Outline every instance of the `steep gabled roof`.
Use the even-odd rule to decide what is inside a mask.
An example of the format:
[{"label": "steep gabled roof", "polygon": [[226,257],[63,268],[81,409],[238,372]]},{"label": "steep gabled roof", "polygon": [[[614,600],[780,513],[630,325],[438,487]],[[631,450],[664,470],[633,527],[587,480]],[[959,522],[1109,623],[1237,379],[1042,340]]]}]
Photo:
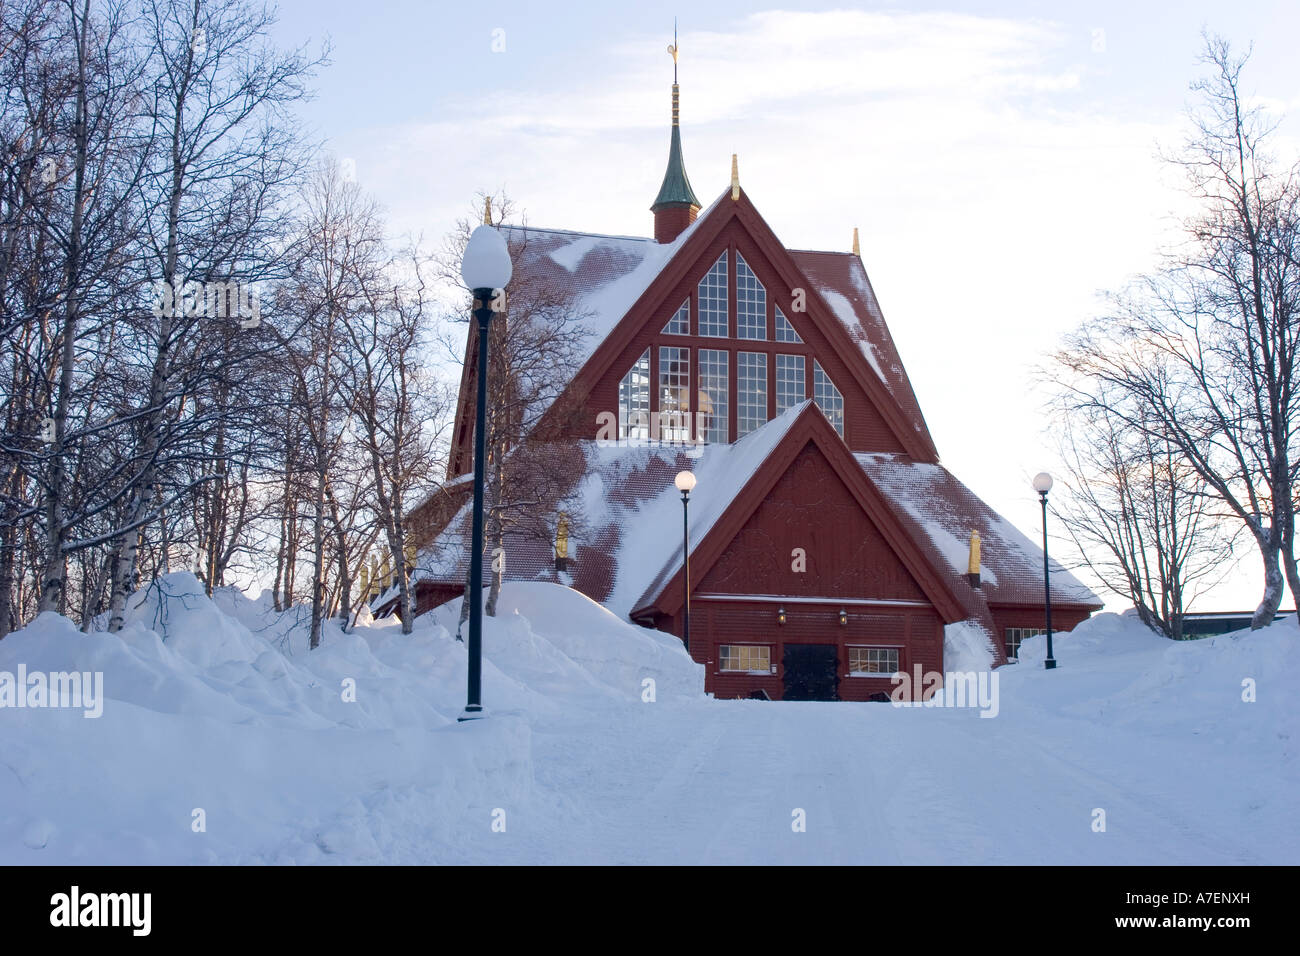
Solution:
[{"label": "steep gabled roof", "polygon": [[[860,453],[855,456],[871,480],[883,493],[916,540],[930,542],[935,553],[942,556],[951,574],[959,577],[967,571],[970,532],[978,529],[981,539],[981,594],[989,606],[1042,604],[1043,598],[1043,551],[1015,527],[986,504],[942,466],[911,461],[896,455]],[[1102,608],[1101,600],[1067,570],[1049,558],[1053,604]]]},{"label": "steep gabled roof", "polygon": [[927,425],[861,259],[853,253],[791,250],[790,255],[827,303],[877,375],[886,385],[891,395],[906,416],[913,431],[930,439]]},{"label": "steep gabled roof", "polygon": [[705,250],[731,220],[738,220],[789,288],[807,288],[807,315],[831,342],[903,448],[917,460],[938,461],[938,455],[860,262],[855,267],[836,254],[801,253],[802,259],[786,250],[742,188],[734,201],[728,188],[672,243],[516,227],[508,232],[508,238],[528,238],[515,269],[540,269],[547,277],[572,289],[588,337],[585,362],[573,375],[568,389],[589,393],[609,370],[626,345],[648,321],[662,321],[662,304],[670,292],[697,266]]},{"label": "steep gabled roof", "polygon": [[[578,357],[584,363],[588,361],[683,245],[704,224],[722,202],[720,197],[671,243],[659,244],[654,239],[514,225],[500,226],[514,258],[515,272],[527,271],[572,296],[577,322],[586,334]],[[568,370],[572,377],[582,366]]]}]

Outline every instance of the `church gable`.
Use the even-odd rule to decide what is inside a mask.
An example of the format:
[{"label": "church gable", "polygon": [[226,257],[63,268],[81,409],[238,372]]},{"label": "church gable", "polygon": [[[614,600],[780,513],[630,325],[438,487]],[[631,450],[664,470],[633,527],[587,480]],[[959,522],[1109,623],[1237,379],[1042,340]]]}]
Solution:
[{"label": "church gable", "polygon": [[[694,593],[779,594],[929,603],[945,621],[956,621],[969,614],[918,541],[913,539],[817,408],[809,401],[783,419],[737,446],[738,450],[768,434],[776,437],[770,452],[764,452],[761,466],[736,490],[729,491],[717,519],[691,536],[691,571]],[[674,615],[681,608],[682,568],[680,553],[673,556],[632,607],[633,619],[660,614]],[[801,534],[822,547],[817,572],[785,574],[795,556]],[[794,588],[811,588],[815,591],[790,591]]]},{"label": "church gable", "polygon": [[814,443],[807,443],[698,585],[698,594],[767,594],[792,596],[927,602],[925,593]]},{"label": "church gable", "polygon": [[742,191],[736,201],[725,194],[695,223],[661,273],[601,344],[570,388],[585,395],[579,428],[596,430],[603,421],[607,438],[614,424],[619,438],[694,437],[713,442],[733,442],[805,399],[814,399],[851,450],[913,455],[926,461],[934,456],[927,432],[917,429],[894,400],[888,383],[874,370],[813,283],[797,267]]}]

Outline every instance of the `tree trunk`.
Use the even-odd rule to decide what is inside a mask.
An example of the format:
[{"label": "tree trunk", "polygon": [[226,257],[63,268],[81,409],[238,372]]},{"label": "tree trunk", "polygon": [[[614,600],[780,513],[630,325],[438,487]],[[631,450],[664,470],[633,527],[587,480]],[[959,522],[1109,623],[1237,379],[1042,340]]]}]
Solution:
[{"label": "tree trunk", "polygon": [[321,443],[317,456],[316,487],[314,505],[313,549],[313,569],[312,608],[310,640],[310,648],[315,649],[320,645],[324,611],[324,579],[325,573],[324,558],[325,542],[324,538],[326,467],[324,459],[324,447]]},{"label": "tree trunk", "polygon": [[1260,603],[1252,617],[1251,626],[1252,630],[1267,626],[1273,623],[1277,611],[1280,605],[1283,593],[1283,575],[1279,565],[1279,545],[1270,539],[1260,543],[1260,549],[1264,567],[1265,581],[1265,590]]},{"label": "tree trunk", "polygon": [[1292,596],[1293,607],[1300,611],[1300,569],[1297,565],[1295,546],[1295,513],[1289,497],[1289,488],[1285,489],[1284,496],[1280,499],[1281,541],[1281,562],[1289,590]]},{"label": "tree trunk", "polygon": [[341,522],[336,500],[331,494],[329,498],[331,518],[334,525],[335,548],[339,585],[337,605],[337,614],[343,630],[347,632],[351,616],[351,600],[352,580],[347,558],[346,539],[345,531]]},{"label": "tree trunk", "polygon": [[83,220],[85,213],[85,177],[89,142],[87,92],[86,16],[89,8],[88,2],[84,7],[77,52],[78,67],[74,167],[74,199],[65,272],[65,299],[61,341],[60,374],[53,414],[54,430],[45,505],[46,556],[38,611],[62,612],[65,598],[66,556],[64,549],[66,533],[63,497],[66,492],[65,434],[74,374],[76,333],[79,319]]},{"label": "tree trunk", "polygon": [[495,617],[505,571],[505,553],[503,545],[503,533],[500,510],[495,508],[489,512],[485,537],[485,551],[491,555],[491,575],[488,595],[484,612],[490,617]]}]

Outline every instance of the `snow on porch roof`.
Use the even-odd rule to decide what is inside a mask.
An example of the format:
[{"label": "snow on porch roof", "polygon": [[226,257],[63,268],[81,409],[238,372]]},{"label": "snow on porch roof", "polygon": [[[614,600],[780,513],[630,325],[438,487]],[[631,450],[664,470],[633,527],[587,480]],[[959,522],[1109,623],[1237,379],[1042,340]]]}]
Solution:
[{"label": "snow on porch roof", "polygon": [[[963,576],[967,571],[971,530],[978,530],[981,537],[981,594],[989,605],[1012,604],[1025,606],[1043,603],[1043,552],[1031,540],[974,494],[942,466],[915,462],[902,456],[859,452],[855,457],[874,484],[895,507],[895,511],[918,541],[928,541],[952,573]],[[1064,567],[1050,560],[1053,604],[1101,607],[1103,602]]]},{"label": "snow on porch roof", "polygon": [[[690,497],[690,539],[693,547],[700,543],[788,433],[800,413],[812,403],[804,401],[733,444],[697,446],[608,443],[588,439],[568,446],[574,459],[562,469],[575,477],[565,500],[542,504],[544,513],[569,511],[575,521],[571,531],[572,579],[556,572],[551,542],[507,533],[507,576],[513,580],[550,580],[573,585],[623,617],[656,599],[680,566],[682,543],[681,498],[672,481],[679,470],[693,470],[698,482]],[[1042,551],[943,468],[895,455],[860,453],[853,456],[915,541],[936,556],[934,567],[958,577],[965,575],[971,529],[979,529],[982,541],[982,587],[974,590],[963,580],[954,582],[953,590],[972,617],[990,627],[989,605],[1042,605]],[[439,535],[422,549],[413,580],[461,584],[465,578],[470,530],[470,503],[467,499]],[[1052,563],[1053,601],[1061,605],[1101,607],[1101,600],[1056,562]]]},{"label": "snow on porch roof", "polygon": [[[802,410],[813,403],[807,399],[732,444],[707,445],[612,443],[588,440],[573,443],[575,482],[570,499],[543,504],[547,511],[573,510],[576,524],[570,535],[575,564],[573,582],[556,574],[551,547],[535,538],[505,534],[507,578],[514,580],[550,580],[572,584],[626,618],[644,595],[653,598],[680,565],[682,542],[681,497],[673,482],[678,471],[691,470],[698,481],[690,499],[690,537],[693,545],[703,538],[785,435]],[[422,547],[411,580],[458,584],[466,580],[472,501],[466,500],[435,539]],[[378,607],[393,599],[397,590],[391,588],[375,602]]]},{"label": "snow on porch roof", "polygon": [[[635,528],[635,538],[621,540],[617,560],[617,575],[605,605],[623,616],[655,599],[682,564],[682,499],[673,482],[676,470],[660,470],[658,482],[668,481],[653,497],[646,498],[610,517],[625,528]],[[697,459],[683,458],[698,481],[689,498],[689,537],[692,549],[708,534],[812,400],[807,400],[793,407],[732,444],[703,446]],[[584,490],[584,499],[601,495],[614,476],[608,466],[624,464],[618,456],[611,456],[606,467],[597,470],[588,481],[593,484]],[[597,448],[596,455],[619,450]],[[680,455],[681,448],[664,450]]]}]

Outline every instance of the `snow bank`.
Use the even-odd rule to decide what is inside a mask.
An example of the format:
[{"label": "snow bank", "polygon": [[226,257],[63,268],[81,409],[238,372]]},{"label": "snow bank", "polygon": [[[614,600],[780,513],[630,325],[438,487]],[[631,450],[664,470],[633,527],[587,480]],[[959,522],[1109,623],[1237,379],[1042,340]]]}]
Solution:
[{"label": "snow bank", "polygon": [[[703,667],[689,658],[678,637],[633,625],[581,593],[540,582],[506,582],[498,602],[496,626],[485,633],[484,658],[522,686],[557,693],[573,683],[615,700],[641,700],[645,679],[653,679],[657,699],[699,697],[704,686]],[[454,632],[462,605],[459,598],[434,611],[431,617]]]},{"label": "snow bank", "polygon": [[[1174,642],[1143,626],[1135,615],[1099,614],[1066,634],[1054,635],[1054,654],[1061,667],[1076,672],[1070,681],[1072,695],[1060,702],[1063,713],[1146,731],[1210,738],[1237,752],[1264,751],[1294,762],[1300,754],[1300,712],[1295,695],[1300,686],[1300,628],[1292,617],[1252,633],[1249,629],[1196,640]],[[1040,635],[1021,645],[1020,660],[1038,669],[1045,658],[1046,638]]]},{"label": "snow bank", "polygon": [[[491,810],[525,803],[535,787],[530,725],[535,715],[567,708],[578,713],[641,706],[642,680],[654,678],[659,698],[702,696],[702,673],[672,638],[625,624],[578,593],[550,584],[508,585],[501,598],[502,617],[485,620],[483,697],[490,719],[460,724],[466,691],[467,649],[454,639],[455,608],[421,617],[409,636],[388,620],[344,634],[335,621],[327,624],[320,648],[308,651],[308,617],[300,607],[283,613],[228,588],[208,598],[192,574],[171,574],[133,597],[123,632],[84,634],[66,619],[49,613],[0,642],[0,673],[102,672],[103,715],[88,720],[78,708],[3,708],[0,713],[0,863],[355,862],[369,860],[457,860],[468,824],[487,833]],[[392,830],[392,815],[407,816],[420,838]]]},{"label": "snow bank", "polygon": [[944,671],[949,672],[971,672],[988,671],[992,669],[993,655],[990,645],[991,638],[985,629],[973,621],[967,620],[945,626],[944,632]]}]

